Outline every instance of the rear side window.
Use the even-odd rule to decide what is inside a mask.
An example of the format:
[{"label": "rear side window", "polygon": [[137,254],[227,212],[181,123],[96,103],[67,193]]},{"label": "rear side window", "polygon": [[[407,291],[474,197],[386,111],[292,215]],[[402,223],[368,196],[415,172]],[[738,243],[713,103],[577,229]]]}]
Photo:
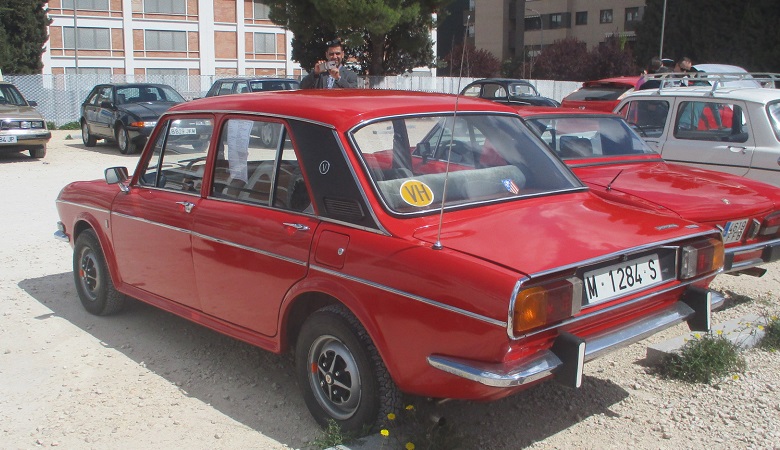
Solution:
[{"label": "rear side window", "polygon": [[637,132],[641,136],[645,138],[655,138],[659,137],[663,134],[669,111],[669,102],[665,100],[645,100],[643,101],[634,101],[626,103],[618,112]]},{"label": "rear side window", "polygon": [[594,86],[592,87],[584,87],[574,92],[567,97],[567,100],[574,101],[600,101],[615,100],[626,91],[631,88],[627,86]]},{"label": "rear side window", "polygon": [[742,143],[747,141],[749,137],[746,119],[741,106],[732,103],[703,101],[682,101],[678,107],[674,131],[674,136],[679,139],[732,142]]}]

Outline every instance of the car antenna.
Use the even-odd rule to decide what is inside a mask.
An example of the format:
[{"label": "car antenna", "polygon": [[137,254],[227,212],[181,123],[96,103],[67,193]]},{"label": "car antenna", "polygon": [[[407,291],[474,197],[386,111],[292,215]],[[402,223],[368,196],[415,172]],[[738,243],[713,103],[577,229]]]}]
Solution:
[{"label": "car antenna", "polygon": [[[441,235],[443,223],[443,216],[447,190],[450,161],[454,141],[455,125],[458,109],[458,104],[460,97],[460,88],[464,63],[466,46],[465,39],[462,45],[462,52],[458,79],[456,93],[452,124],[452,130],[450,134],[450,140],[447,153],[447,159],[445,167],[445,177],[443,185],[441,202],[439,216],[439,220],[436,241],[432,248],[435,250],[441,250],[443,247],[441,243]],[[466,21],[466,31],[465,35],[468,35],[468,28],[470,24],[470,13]],[[446,119],[444,127],[446,129]]]},{"label": "car antenna", "polygon": [[624,169],[621,169],[616,175],[610,182],[606,187],[606,191],[610,191],[612,185],[621,174]]}]

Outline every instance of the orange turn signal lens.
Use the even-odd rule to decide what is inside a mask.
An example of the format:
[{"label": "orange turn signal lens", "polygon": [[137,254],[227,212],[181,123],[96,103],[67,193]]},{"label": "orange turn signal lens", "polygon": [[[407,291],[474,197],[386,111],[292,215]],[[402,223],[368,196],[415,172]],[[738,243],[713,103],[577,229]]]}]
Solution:
[{"label": "orange turn signal lens", "polygon": [[711,238],[687,245],[682,248],[680,268],[680,279],[684,280],[708,273],[716,271],[723,267],[725,255],[722,239]]},{"label": "orange turn signal lens", "polygon": [[528,288],[519,292],[514,305],[513,322],[513,332],[517,335],[542,326],[560,321],[570,317],[580,311],[582,299],[582,282],[576,278],[557,280]]}]

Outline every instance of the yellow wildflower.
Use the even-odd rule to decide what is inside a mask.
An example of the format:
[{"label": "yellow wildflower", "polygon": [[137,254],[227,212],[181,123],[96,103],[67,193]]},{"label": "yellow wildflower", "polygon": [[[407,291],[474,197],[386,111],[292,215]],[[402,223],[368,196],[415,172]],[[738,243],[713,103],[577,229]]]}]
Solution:
[{"label": "yellow wildflower", "polygon": [[385,429],[382,429],[380,432],[381,435],[385,437],[388,437],[390,433],[389,434],[389,430]]},{"label": "yellow wildflower", "polygon": [[390,421],[395,420],[396,417],[394,413],[389,413],[387,416]]},{"label": "yellow wildflower", "polygon": [[717,330],[716,334],[721,335],[723,334],[723,330]]},{"label": "yellow wildflower", "polygon": [[757,328],[762,331],[764,330],[764,326],[762,325],[758,325],[758,327]]},{"label": "yellow wildflower", "polygon": [[410,404],[405,407],[406,410],[411,411],[415,409],[414,405],[412,405]]},{"label": "yellow wildflower", "polygon": [[413,450],[415,449],[415,445],[411,442],[407,442],[405,445],[405,449],[408,450]]},{"label": "yellow wildflower", "polygon": [[739,375],[735,374],[732,377],[732,379],[736,381],[737,380],[739,380]]}]

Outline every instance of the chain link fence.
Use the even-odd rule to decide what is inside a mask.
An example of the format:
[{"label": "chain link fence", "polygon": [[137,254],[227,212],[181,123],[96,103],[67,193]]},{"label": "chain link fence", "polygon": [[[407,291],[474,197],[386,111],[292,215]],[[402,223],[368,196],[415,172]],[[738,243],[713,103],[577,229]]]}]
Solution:
[{"label": "chain link fence", "polygon": [[[138,82],[167,84],[175,88],[187,100],[203,97],[215,80],[225,76],[195,76],[161,75],[157,76],[82,74],[58,74],[54,75],[5,75],[4,80],[13,83],[20,90],[27,100],[37,102],[37,109],[48,121],[59,127],[72,122],[78,122],[80,117],[80,106],[95,85],[105,83]],[[367,77],[359,78],[358,88],[387,89],[449,93],[457,93],[475,78],[464,78],[417,76],[403,76]],[[529,80],[534,84],[541,95],[560,101],[566,95],[579,87],[581,83],[577,82],[542,80]]]}]

